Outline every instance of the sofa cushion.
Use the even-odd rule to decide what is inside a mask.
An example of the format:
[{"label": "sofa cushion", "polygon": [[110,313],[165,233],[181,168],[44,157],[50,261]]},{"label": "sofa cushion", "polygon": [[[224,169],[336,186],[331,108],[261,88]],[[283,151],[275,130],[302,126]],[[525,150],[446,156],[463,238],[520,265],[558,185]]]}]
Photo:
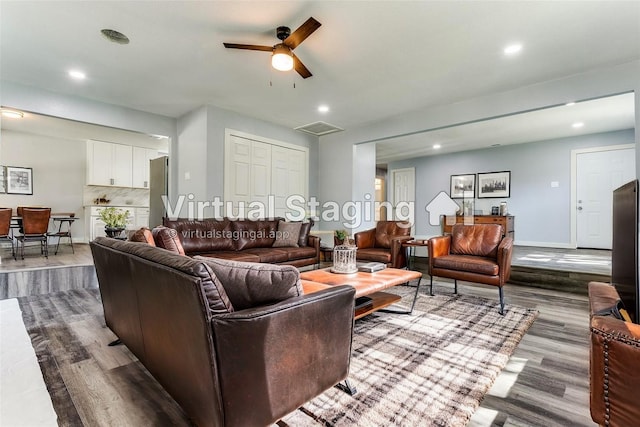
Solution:
[{"label": "sofa cushion", "polygon": [[316,257],[316,252],[315,248],[307,246],[302,247],[280,248],[277,250],[287,253],[287,260],[289,261]]},{"label": "sofa cushion", "polygon": [[497,254],[497,250],[502,238],[502,227],[497,224],[487,224],[467,226],[463,224],[456,224],[452,227],[451,236],[451,246],[450,253],[460,255],[471,255],[496,258]]},{"label": "sofa cushion", "polygon": [[375,242],[375,247],[388,249],[391,248],[391,240],[393,237],[404,236],[409,236],[411,228],[409,222],[395,221],[380,221],[376,223]]},{"label": "sofa cushion", "polygon": [[194,276],[200,279],[200,284],[207,301],[211,315],[234,312],[234,308],[223,286],[211,269],[207,264],[189,257],[183,256],[148,245],[139,245],[133,242],[125,242],[114,239],[102,237],[97,237],[94,243],[137,256],[153,263],[175,269],[190,276]]},{"label": "sofa cushion", "polygon": [[387,264],[391,262],[391,255],[390,251],[383,248],[366,248],[362,249],[358,249],[356,253],[356,258],[358,261],[362,261],[381,262]]},{"label": "sofa cushion", "polygon": [[499,275],[499,267],[495,260],[488,258],[471,255],[445,255],[433,259],[433,267],[437,268],[481,274],[491,276]]},{"label": "sofa cushion", "polygon": [[250,249],[246,249],[240,252],[252,255],[259,257],[259,262],[264,263],[279,263],[284,262],[288,260],[288,255],[284,248],[254,248]]},{"label": "sofa cushion", "polygon": [[297,222],[293,222],[279,221],[275,240],[272,247],[297,247],[300,245],[298,243],[300,231],[302,223]]},{"label": "sofa cushion", "polygon": [[235,310],[239,310],[278,302],[294,296],[301,296],[303,292],[298,270],[293,266],[239,262],[199,256],[195,259],[201,259],[210,267],[223,286]]},{"label": "sofa cushion", "polygon": [[280,218],[273,220],[240,220],[232,221],[232,229],[234,236],[233,244],[235,250],[241,250],[253,248],[257,248],[272,247],[275,240],[278,225]]},{"label": "sofa cushion", "polygon": [[231,222],[228,218],[222,219],[209,218],[201,220],[191,220],[184,218],[180,218],[173,220],[163,218],[163,225],[176,230],[185,250],[186,254],[196,254],[207,253],[215,251],[229,251],[234,250],[234,236]]},{"label": "sofa cushion", "polygon": [[248,253],[245,251],[217,251],[209,253],[199,254],[199,256],[210,258],[217,258],[237,261],[248,262],[260,262],[260,257],[257,255]]},{"label": "sofa cushion", "polygon": [[133,242],[137,242],[146,243],[152,246],[156,246],[151,230],[145,227],[141,227],[129,236],[129,240]]},{"label": "sofa cushion", "polygon": [[161,226],[157,226],[152,230],[152,234],[155,241],[157,247],[162,248],[181,255],[185,255],[185,252],[179,238],[176,230],[167,227]]}]

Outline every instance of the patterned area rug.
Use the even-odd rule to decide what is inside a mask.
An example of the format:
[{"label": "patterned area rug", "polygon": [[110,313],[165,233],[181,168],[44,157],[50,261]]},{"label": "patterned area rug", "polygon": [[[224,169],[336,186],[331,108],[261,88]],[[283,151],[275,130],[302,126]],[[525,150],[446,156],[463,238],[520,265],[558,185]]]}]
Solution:
[{"label": "patterned area rug", "polygon": [[425,425],[434,426],[465,426],[526,332],[537,316],[537,311],[511,305],[506,306],[504,316],[498,315],[498,301],[462,295],[420,295],[413,316],[381,314],[373,315],[356,322],[354,337],[354,349],[349,378],[350,383],[358,389],[353,397],[337,388],[333,388],[307,404],[285,421],[289,425],[368,426],[396,425],[409,426]]},{"label": "patterned area rug", "polygon": [[[465,426],[537,315],[537,311],[507,304],[504,317],[498,314],[498,301],[463,295],[439,295],[431,297],[421,291],[412,316],[377,312],[356,322],[349,381],[358,391],[353,397],[335,386],[280,421],[279,426],[392,426]],[[140,420],[151,416],[163,419],[162,425],[190,425],[177,405],[124,346],[108,347],[104,345],[114,337],[105,327],[98,289],[54,293],[46,296],[23,297],[18,299],[25,325],[38,359],[60,425],[113,425],[115,421],[103,414],[116,411],[118,425],[138,425]],[[413,296],[413,288],[397,287],[393,291]],[[100,393],[93,391],[92,381],[103,384]],[[91,374],[84,382],[84,371]]]}]

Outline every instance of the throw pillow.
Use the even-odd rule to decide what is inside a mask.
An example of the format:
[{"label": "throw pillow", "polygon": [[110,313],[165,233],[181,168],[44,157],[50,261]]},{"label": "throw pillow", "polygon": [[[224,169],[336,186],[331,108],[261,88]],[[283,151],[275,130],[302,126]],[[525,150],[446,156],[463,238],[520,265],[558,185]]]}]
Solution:
[{"label": "throw pillow", "polygon": [[276,239],[272,246],[273,247],[299,247],[298,243],[301,226],[302,224],[298,222],[291,222],[281,221],[278,223],[278,227],[276,235]]},{"label": "throw pillow", "polygon": [[145,227],[142,227],[130,235],[129,240],[133,242],[139,242],[146,243],[152,246],[156,246],[151,230]]},{"label": "throw pillow", "polygon": [[299,247],[304,247],[308,246],[308,239],[310,232],[311,228],[313,227],[314,223],[312,219],[309,219],[309,222],[303,223],[302,224],[300,228],[300,230],[298,244]]},{"label": "throw pillow", "polygon": [[195,258],[209,266],[222,285],[235,311],[268,304],[272,304],[293,297],[302,295],[303,293],[298,270],[292,266],[233,261],[221,259],[196,256]]},{"label": "throw pillow", "polygon": [[185,253],[176,230],[167,227],[161,226],[157,226],[152,230],[152,234],[155,241],[157,247],[159,247],[181,255],[185,255]]}]

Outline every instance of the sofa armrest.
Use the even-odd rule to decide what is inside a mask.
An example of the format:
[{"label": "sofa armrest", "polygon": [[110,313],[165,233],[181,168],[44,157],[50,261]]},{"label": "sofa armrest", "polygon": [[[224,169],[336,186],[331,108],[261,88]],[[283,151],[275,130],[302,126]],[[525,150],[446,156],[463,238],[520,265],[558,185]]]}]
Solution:
[{"label": "sofa armrest", "polygon": [[373,248],[375,245],[375,237],[376,229],[374,228],[364,231],[358,232],[354,234],[355,244],[358,248]]},{"label": "sofa armrest", "polygon": [[497,262],[499,266],[500,282],[503,286],[510,278],[511,266],[511,262],[513,250],[513,239],[510,237],[504,237],[501,241],[498,247],[497,252]]},{"label": "sofa armrest", "polygon": [[394,268],[405,268],[407,263],[406,256],[406,251],[402,249],[402,244],[407,241],[413,240],[413,236],[395,236],[391,238],[391,266]]},{"label": "sofa armrest", "polygon": [[625,322],[610,316],[593,316],[591,320],[590,382],[590,405],[592,420],[601,425],[635,425],[640,417],[640,408],[638,404],[638,397],[640,393],[640,370],[635,369],[640,360],[640,325]]},{"label": "sofa armrest", "polygon": [[318,236],[314,235],[310,235],[309,234],[308,239],[307,247],[312,247],[315,249],[316,255],[315,255],[317,260],[319,260],[320,254],[320,244],[321,238]]},{"label": "sofa armrest", "polygon": [[218,371],[219,383],[222,396],[225,425],[269,425],[345,378],[348,374],[352,343],[355,289],[350,286],[337,286],[332,288],[293,298],[272,305],[248,309],[215,317],[211,321]]}]

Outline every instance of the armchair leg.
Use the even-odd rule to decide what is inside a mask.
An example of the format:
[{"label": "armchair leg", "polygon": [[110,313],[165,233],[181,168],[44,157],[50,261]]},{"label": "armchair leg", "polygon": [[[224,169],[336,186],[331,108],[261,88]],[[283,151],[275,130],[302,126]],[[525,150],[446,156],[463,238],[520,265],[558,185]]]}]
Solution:
[{"label": "armchair leg", "polygon": [[433,276],[430,276],[430,296],[434,296],[433,289]]},{"label": "armchair leg", "polygon": [[454,294],[457,294],[458,292],[457,281],[458,280],[454,279]]},{"label": "armchair leg", "polygon": [[503,287],[499,286],[501,287],[498,287],[499,291],[500,305],[499,315],[504,315],[504,296]]}]

